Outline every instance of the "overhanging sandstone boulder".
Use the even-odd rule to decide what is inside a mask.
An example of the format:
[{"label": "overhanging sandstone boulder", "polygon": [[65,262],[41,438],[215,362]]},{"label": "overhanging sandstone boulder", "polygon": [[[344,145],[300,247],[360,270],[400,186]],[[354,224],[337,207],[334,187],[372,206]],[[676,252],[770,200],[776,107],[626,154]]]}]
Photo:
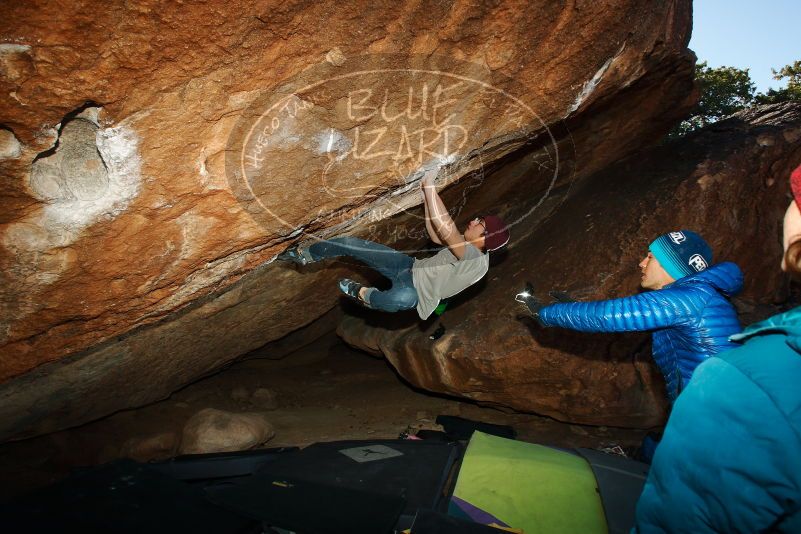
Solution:
[{"label": "overhanging sandstone boulder", "polygon": [[[15,40],[0,44],[0,123],[3,132],[1,240],[0,260],[3,276],[0,377],[0,438],[22,437],[65,427],[160,398],[242,354],[309,323],[336,303],[336,292],[319,290],[345,271],[321,270],[304,274],[265,264],[297,236],[294,227],[317,232],[369,232],[388,241],[416,242],[414,236],[394,234],[399,217],[383,223],[397,210],[416,204],[416,196],[380,165],[366,164],[356,183],[351,166],[327,175],[337,186],[383,188],[385,196],[318,194],[316,185],[290,180],[344,145],[329,131],[350,132],[339,119],[349,81],[299,99],[322,111],[308,119],[314,127],[287,132],[275,170],[290,169],[274,186],[287,196],[280,223],[263,223],[226,174],[226,146],[236,128],[266,91],[279,92],[318,67],[333,75],[372,54],[404,58],[401,66],[430,60],[443,73],[466,65],[481,72],[490,85],[535,109],[538,119],[455,108],[454,116],[470,134],[453,159],[451,195],[463,197],[465,211],[491,206],[521,218],[551,185],[558,188],[612,162],[662,134],[692,102],[692,55],[686,48],[690,30],[690,2],[678,0],[655,5],[620,0],[581,5],[507,0],[494,5],[423,3],[364,4],[360,2],[303,4],[235,2],[185,5],[112,2],[93,12],[74,12],[34,2],[0,8],[0,29]],[[491,171],[507,154],[523,151],[531,155],[514,176],[473,186],[464,180],[482,167]],[[389,76],[369,81],[375,95],[404,86]],[[83,146],[87,129],[95,129],[97,155],[73,148]],[[408,92],[390,92],[390,109],[402,109]],[[344,224],[320,217],[320,212],[343,214]],[[76,122],[80,112],[89,113],[94,126]],[[315,158],[307,157],[314,140],[322,147]],[[352,217],[357,212],[379,214],[373,219]],[[393,210],[380,209],[391,194]],[[259,182],[269,192],[272,181]]]}]

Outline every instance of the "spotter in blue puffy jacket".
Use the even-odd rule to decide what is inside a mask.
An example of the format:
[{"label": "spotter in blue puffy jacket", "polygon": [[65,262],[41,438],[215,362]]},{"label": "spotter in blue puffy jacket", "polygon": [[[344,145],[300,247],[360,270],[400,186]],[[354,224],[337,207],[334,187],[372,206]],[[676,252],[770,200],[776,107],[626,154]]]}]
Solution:
[{"label": "spotter in blue puffy jacket", "polygon": [[[620,332],[653,330],[653,357],[665,379],[669,399],[671,404],[690,379],[695,368],[709,357],[735,347],[727,338],[742,331],[735,310],[727,298],[740,292],[743,282],[742,272],[736,264],[727,262],[707,267],[711,252],[698,235],[685,230],[663,235],[651,244],[649,255],[640,265],[643,270],[643,287],[656,290],[628,297],[603,301],[558,303],[539,309],[539,322],[545,326],[557,326],[585,332]],[[704,245],[703,256],[681,248],[694,238]],[[658,269],[664,278],[662,283],[649,283],[652,269]],[[699,273],[685,274],[700,269]]]}]

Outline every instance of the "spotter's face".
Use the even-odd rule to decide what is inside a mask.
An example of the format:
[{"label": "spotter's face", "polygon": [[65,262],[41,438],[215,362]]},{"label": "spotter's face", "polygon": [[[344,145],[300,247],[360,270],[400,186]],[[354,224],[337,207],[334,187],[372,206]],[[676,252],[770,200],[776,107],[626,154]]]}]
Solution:
[{"label": "spotter's face", "polygon": [[675,281],[665,270],[649,250],[646,257],[640,262],[639,266],[642,272],[641,285],[642,288],[657,290]]},{"label": "spotter's face", "polygon": [[[783,229],[783,250],[786,253],[791,243],[797,240],[801,239],[801,212],[796,202],[792,201],[785,214]],[[785,259],[783,254],[781,265],[782,271],[786,271]]]}]

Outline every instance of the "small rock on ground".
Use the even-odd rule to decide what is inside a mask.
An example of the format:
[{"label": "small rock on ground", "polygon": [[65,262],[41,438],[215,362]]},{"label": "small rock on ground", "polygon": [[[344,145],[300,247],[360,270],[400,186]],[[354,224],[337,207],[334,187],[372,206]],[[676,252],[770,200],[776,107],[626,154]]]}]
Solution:
[{"label": "small rock on ground", "polygon": [[181,454],[190,454],[233,451],[250,449],[267,441],[273,437],[275,432],[273,427],[261,413],[235,413],[209,408],[205,408],[191,417],[184,427],[180,448]]},{"label": "small rock on ground", "polygon": [[265,410],[274,410],[279,407],[277,397],[274,391],[266,388],[258,388],[253,393],[250,399],[253,405]]},{"label": "small rock on ground", "polygon": [[179,435],[174,432],[165,432],[157,434],[143,437],[134,437],[127,440],[123,445],[121,449],[120,456],[129,458],[140,461],[147,461],[153,459],[172,456],[177,448],[179,440]]}]

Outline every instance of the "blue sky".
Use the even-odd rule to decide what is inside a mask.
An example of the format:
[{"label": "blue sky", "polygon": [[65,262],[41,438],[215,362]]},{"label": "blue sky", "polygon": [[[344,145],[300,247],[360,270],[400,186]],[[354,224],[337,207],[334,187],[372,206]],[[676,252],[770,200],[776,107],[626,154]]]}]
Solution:
[{"label": "blue sky", "polygon": [[797,60],[801,60],[801,0],[694,0],[693,5],[693,33],[689,47],[696,53],[699,61],[707,60],[709,67],[731,66],[743,69],[748,68],[751,78],[759,92],[764,92],[768,87],[779,88],[786,84],[772,79],[771,68],[778,69]]}]

